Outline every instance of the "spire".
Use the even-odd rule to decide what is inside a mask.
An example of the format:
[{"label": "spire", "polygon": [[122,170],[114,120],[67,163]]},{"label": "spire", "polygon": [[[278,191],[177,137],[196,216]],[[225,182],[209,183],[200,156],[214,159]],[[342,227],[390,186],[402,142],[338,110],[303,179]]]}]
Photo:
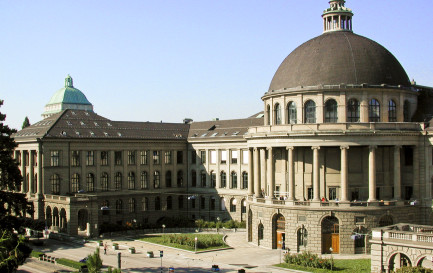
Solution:
[{"label": "spire", "polygon": [[345,7],[345,0],[329,0],[330,7],[324,11],[322,15],[323,21],[324,32],[337,31],[352,31],[352,21],[353,13],[351,9]]},{"label": "spire", "polygon": [[73,81],[72,77],[68,74],[68,75],[65,79],[65,88],[68,87],[73,87]]}]

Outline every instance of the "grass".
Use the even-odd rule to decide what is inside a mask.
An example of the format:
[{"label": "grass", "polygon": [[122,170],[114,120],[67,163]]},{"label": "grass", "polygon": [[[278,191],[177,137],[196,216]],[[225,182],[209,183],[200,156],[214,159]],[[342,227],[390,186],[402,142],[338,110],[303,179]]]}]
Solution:
[{"label": "grass", "polygon": [[371,266],[371,259],[341,259],[343,260],[334,259],[334,266],[333,271],[328,270],[324,269],[317,269],[284,263],[276,265],[279,267],[298,270],[309,272],[318,273],[336,272],[341,273],[366,273],[370,272]]},{"label": "grass", "polygon": [[228,247],[223,240],[223,235],[219,234],[196,234],[192,233],[190,234],[176,234],[154,235],[149,235],[139,239],[139,240],[143,241],[172,247],[191,251],[195,251],[194,242],[197,236],[197,251],[201,251],[210,250]]}]

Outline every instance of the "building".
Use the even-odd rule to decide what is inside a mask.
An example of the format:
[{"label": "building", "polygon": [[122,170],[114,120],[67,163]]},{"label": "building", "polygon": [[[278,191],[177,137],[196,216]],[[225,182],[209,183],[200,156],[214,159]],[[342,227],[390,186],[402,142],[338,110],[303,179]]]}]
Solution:
[{"label": "building", "polygon": [[284,246],[292,251],[309,250],[316,253],[364,253],[369,251],[368,238],[372,228],[403,222],[418,224],[432,223],[432,142],[429,122],[433,112],[429,103],[433,88],[413,84],[396,58],[381,45],[352,31],[352,13],[343,0],[330,0],[330,7],[323,12],[323,34],[306,42],[293,51],[282,63],[274,75],[268,91],[262,96],[264,112],[244,119],[178,123],[120,122],[109,120],[94,113],[90,109],[70,108],[61,111],[17,133],[15,139],[19,145],[15,154],[25,178],[23,189],[36,204],[35,218],[45,219],[50,229],[65,231],[71,234],[84,233],[93,235],[104,226],[115,224],[142,225],[148,223],[160,223],[169,217],[182,217],[190,219],[222,220],[233,219],[247,222],[248,242],[268,248],[280,248]]}]

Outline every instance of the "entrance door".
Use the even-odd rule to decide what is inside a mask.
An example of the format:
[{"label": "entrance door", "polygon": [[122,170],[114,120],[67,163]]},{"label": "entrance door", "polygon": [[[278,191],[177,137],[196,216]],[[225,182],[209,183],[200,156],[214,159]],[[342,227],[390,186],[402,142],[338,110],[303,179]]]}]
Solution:
[{"label": "entrance door", "polygon": [[284,245],[284,249],[285,247],[285,232],[277,231],[277,249],[282,249],[283,247],[283,243]]},{"label": "entrance door", "polygon": [[332,249],[333,249],[332,253],[339,253],[339,234],[333,234],[331,235],[332,245]]}]

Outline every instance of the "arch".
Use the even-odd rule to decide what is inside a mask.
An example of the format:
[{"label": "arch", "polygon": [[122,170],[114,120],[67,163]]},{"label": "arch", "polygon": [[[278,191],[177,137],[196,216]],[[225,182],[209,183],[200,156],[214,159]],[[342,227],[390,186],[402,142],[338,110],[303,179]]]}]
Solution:
[{"label": "arch", "polygon": [[114,182],[115,190],[121,190],[122,186],[122,173],[120,172],[116,172]]},{"label": "arch", "polygon": [[181,170],[180,169],[177,173],[177,187],[183,187],[183,171]]},{"label": "arch", "polygon": [[312,100],[308,100],[304,105],[304,123],[316,123],[316,103]]},{"label": "arch", "polygon": [[411,122],[411,111],[410,102],[407,100],[404,101],[403,110],[403,114],[404,122]]},{"label": "arch", "polygon": [[270,105],[267,105],[266,112],[266,124],[264,125],[271,125],[270,120],[271,122],[270,113],[271,115],[271,110],[269,109],[271,109]]},{"label": "arch", "polygon": [[231,174],[230,188],[235,189],[237,188],[237,173],[234,171],[232,171]]},{"label": "arch", "polygon": [[378,224],[378,227],[382,227],[386,226],[393,225],[393,217],[390,215],[385,215],[381,217]]},{"label": "arch", "polygon": [[396,122],[397,120],[397,113],[396,104],[394,100],[389,100],[388,105],[388,122]]},{"label": "arch", "polygon": [[337,253],[338,255],[340,246],[339,231],[339,219],[334,216],[327,216],[322,219],[321,223],[322,247],[322,254]]},{"label": "arch", "polygon": [[78,228],[80,231],[84,231],[87,230],[88,216],[88,211],[85,209],[80,209],[78,212]]},{"label": "arch", "polygon": [[108,173],[104,172],[101,175],[101,183],[102,191],[108,191],[109,184]]},{"label": "arch", "polygon": [[371,99],[369,102],[369,122],[380,122],[380,105],[379,101],[375,99]]},{"label": "arch", "polygon": [[262,223],[260,222],[258,226],[258,245],[260,245],[260,241],[264,239],[264,227]]},{"label": "arch", "polygon": [[338,107],[337,102],[333,99],[328,99],[325,103],[325,123],[337,123],[338,121]]},{"label": "arch", "polygon": [[45,224],[49,229],[52,225],[52,211],[50,206],[47,206],[45,210],[45,220],[46,218],[45,222],[46,222]]},{"label": "arch", "polygon": [[60,213],[60,226],[59,226],[61,231],[65,231],[67,228],[67,214],[65,209],[63,208],[61,208]]},{"label": "arch", "polygon": [[60,178],[58,174],[54,174],[50,177],[51,189],[51,194],[56,195],[60,194]]},{"label": "arch", "polygon": [[308,232],[306,228],[305,228],[303,224],[296,232],[297,238],[297,252],[305,251],[307,246],[308,240]]},{"label": "arch", "polygon": [[280,214],[275,214],[272,218],[272,248],[275,249],[279,248],[280,249],[285,249],[285,218],[282,214],[278,213]]},{"label": "arch", "polygon": [[297,124],[297,107],[295,102],[292,101],[288,103],[287,110],[288,124]]},{"label": "arch", "polygon": [[431,268],[429,269],[433,268],[433,262],[429,258],[432,256],[430,255],[422,254],[421,256],[417,257],[414,261],[414,265],[418,267]]},{"label": "arch", "polygon": [[171,171],[167,171],[165,175],[165,183],[166,185],[164,186],[168,187],[172,187],[172,176]]},{"label": "arch", "polygon": [[135,173],[131,171],[128,174],[128,189],[130,190],[134,190],[135,188]]},{"label": "arch", "polygon": [[274,124],[276,125],[280,125],[282,123],[281,116],[281,105],[278,103],[276,103],[274,107]]},{"label": "arch", "polygon": [[78,192],[80,189],[80,177],[78,173],[74,173],[71,178],[71,192],[74,193]]},{"label": "arch", "polygon": [[388,268],[390,271],[393,270],[403,267],[405,267],[412,266],[412,262],[411,260],[406,254],[398,252],[395,252],[391,254],[387,264],[388,264]]},{"label": "arch", "polygon": [[347,122],[359,122],[360,120],[360,104],[358,100],[354,98],[350,99],[349,99],[347,103]]},{"label": "arch", "polygon": [[236,210],[237,200],[235,198],[231,198],[230,201],[230,212],[236,212]]},{"label": "arch", "polygon": [[95,189],[95,183],[94,174],[92,173],[88,173],[86,177],[86,191],[89,192],[93,192]]}]

